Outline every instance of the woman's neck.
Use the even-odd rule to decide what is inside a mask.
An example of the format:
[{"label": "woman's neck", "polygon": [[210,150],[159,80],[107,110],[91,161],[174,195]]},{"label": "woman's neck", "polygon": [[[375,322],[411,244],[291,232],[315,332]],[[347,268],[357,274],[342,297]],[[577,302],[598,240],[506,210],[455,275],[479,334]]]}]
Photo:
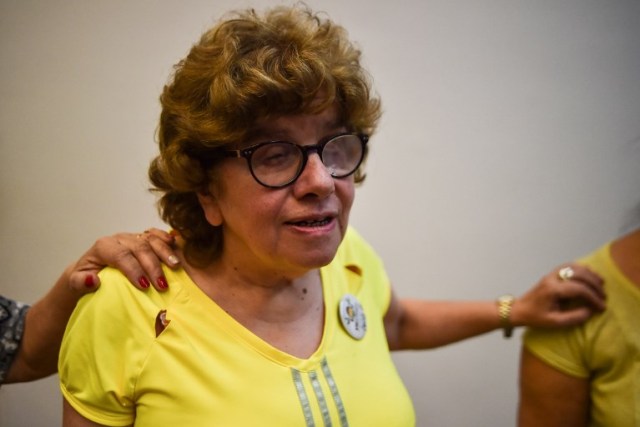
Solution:
[{"label": "woman's neck", "polygon": [[296,357],[306,358],[313,354],[321,342],[324,328],[324,302],[322,284],[319,269],[314,269],[301,276],[291,278],[276,274],[264,275],[248,274],[244,271],[221,260],[214,262],[203,268],[195,267],[182,258],[182,265],[195,284],[211,299],[237,321],[256,335],[273,346]]}]

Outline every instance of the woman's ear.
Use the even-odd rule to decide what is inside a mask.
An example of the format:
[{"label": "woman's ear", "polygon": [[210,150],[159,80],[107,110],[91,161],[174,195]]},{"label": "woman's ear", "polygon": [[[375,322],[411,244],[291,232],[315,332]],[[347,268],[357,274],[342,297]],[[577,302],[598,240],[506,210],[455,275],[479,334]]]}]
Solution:
[{"label": "woman's ear", "polygon": [[216,197],[213,195],[209,189],[197,192],[197,197],[200,204],[203,210],[205,217],[210,224],[215,227],[222,225],[223,221],[223,217]]}]

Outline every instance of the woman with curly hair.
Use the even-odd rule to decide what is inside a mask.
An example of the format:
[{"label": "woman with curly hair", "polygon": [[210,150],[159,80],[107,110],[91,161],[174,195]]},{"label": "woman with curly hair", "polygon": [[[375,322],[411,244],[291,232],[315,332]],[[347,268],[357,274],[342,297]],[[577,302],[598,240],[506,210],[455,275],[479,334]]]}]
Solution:
[{"label": "woman with curly hair", "polygon": [[[172,286],[164,293],[136,293],[125,286],[110,286],[81,301],[70,322],[62,348],[60,370],[65,425],[301,426],[323,425],[384,426],[416,424],[411,400],[394,366],[389,350],[434,347],[500,328],[525,324],[554,325],[577,323],[590,315],[593,307],[560,314],[555,307],[559,296],[553,273],[520,299],[451,303],[400,300],[395,297],[380,258],[348,223],[356,185],[364,180],[363,165],[381,113],[380,100],[372,93],[369,77],[361,65],[361,54],[342,27],[302,6],[273,8],[260,15],[252,10],[234,13],[206,32],[177,67],[161,98],[162,110],[158,134],[160,154],[152,161],[148,174],[159,196],[160,215],[177,233],[182,270],[164,272]],[[581,296],[601,308],[597,279],[577,265],[575,274],[594,287],[574,283],[562,287],[563,295]],[[107,269],[100,274],[103,282],[124,280],[118,272]]]}]

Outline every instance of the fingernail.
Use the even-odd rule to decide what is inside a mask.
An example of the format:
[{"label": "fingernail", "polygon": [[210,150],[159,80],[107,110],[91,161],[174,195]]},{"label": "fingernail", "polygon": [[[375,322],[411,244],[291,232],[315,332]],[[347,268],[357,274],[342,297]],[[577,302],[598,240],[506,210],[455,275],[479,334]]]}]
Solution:
[{"label": "fingernail", "polygon": [[149,281],[145,276],[141,276],[138,280],[139,285],[144,288],[148,288],[150,287],[150,283]]},{"label": "fingernail", "polygon": [[85,277],[84,283],[85,287],[89,288],[93,288],[95,286],[94,277],[91,275],[89,275]]},{"label": "fingernail", "polygon": [[168,287],[168,283],[165,277],[164,276],[160,276],[157,280],[158,286],[162,289],[167,289]]},{"label": "fingernail", "polygon": [[175,265],[178,264],[179,261],[177,257],[173,255],[171,255],[168,257],[168,261],[171,265]]}]

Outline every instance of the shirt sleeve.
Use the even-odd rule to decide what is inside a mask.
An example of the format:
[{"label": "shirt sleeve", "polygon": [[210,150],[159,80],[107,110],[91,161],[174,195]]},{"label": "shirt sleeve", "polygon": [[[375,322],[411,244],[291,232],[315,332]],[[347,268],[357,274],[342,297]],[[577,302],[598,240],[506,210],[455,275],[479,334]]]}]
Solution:
[{"label": "shirt sleeve", "polygon": [[[614,310],[610,307],[606,312],[591,318],[582,325],[566,328],[555,329],[533,328],[528,329],[523,336],[524,346],[533,354],[547,364],[568,375],[579,378],[587,378],[591,375],[594,368],[594,346],[598,341],[597,337],[606,329],[601,326],[610,323],[608,316]],[[610,279],[610,271],[614,270],[609,254],[610,243],[576,261],[585,265],[602,277],[606,284]]]},{"label": "shirt sleeve", "polygon": [[582,327],[572,327],[574,328],[558,329],[554,330],[548,329],[528,329],[523,336],[524,346],[533,354],[541,360],[559,371],[571,376],[579,378],[586,378],[590,376],[590,371],[584,357],[585,351],[585,339],[584,335],[585,331]]},{"label": "shirt sleeve", "polygon": [[0,297],[0,385],[4,382],[7,373],[18,351],[23,334],[26,314],[30,306],[1,296]]},{"label": "shirt sleeve", "polygon": [[84,417],[100,424],[116,426],[130,425],[134,422],[136,384],[153,341],[154,334],[152,321],[146,321],[148,312],[154,312],[144,294],[129,284],[124,276],[112,269],[106,269],[99,274],[102,285],[98,291],[81,298],[70,320],[62,343],[59,361],[59,372],[61,392],[69,404]]}]

